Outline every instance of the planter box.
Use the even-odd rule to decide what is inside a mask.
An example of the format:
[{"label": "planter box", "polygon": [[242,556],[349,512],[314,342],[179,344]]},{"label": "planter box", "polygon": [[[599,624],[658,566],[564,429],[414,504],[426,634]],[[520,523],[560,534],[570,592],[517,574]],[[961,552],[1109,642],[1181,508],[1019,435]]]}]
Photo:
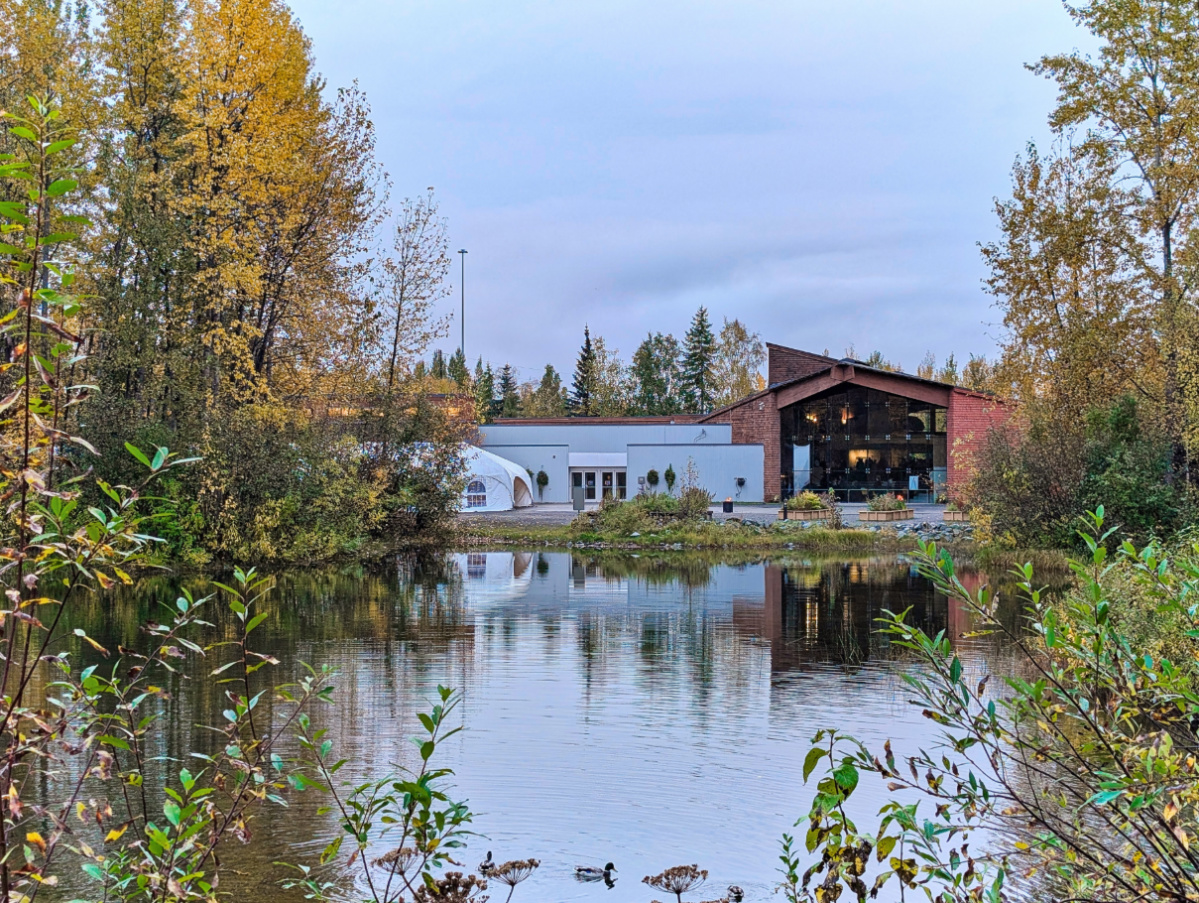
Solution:
[{"label": "planter box", "polygon": [[786,510],[780,511],[779,519],[795,520],[800,521],[823,521],[831,519],[832,515],[832,509],[826,508],[821,509],[795,510]]},{"label": "planter box", "polygon": [[968,512],[962,511],[945,511],[943,514],[943,521],[949,523],[969,523],[969,516]]},{"label": "planter box", "polygon": [[860,521],[871,522],[888,522],[912,519],[914,518],[914,513],[912,509],[879,511],[863,510],[859,512],[859,517]]}]

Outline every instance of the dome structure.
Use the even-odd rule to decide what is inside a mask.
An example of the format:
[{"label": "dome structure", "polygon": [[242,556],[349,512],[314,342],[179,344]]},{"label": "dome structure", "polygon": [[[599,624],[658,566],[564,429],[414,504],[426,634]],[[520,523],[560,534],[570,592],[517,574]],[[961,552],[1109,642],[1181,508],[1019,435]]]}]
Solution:
[{"label": "dome structure", "polygon": [[476,446],[470,446],[465,453],[466,483],[461,502],[461,510],[466,513],[501,511],[531,506],[533,502],[531,487],[532,481],[527,472],[517,464]]}]

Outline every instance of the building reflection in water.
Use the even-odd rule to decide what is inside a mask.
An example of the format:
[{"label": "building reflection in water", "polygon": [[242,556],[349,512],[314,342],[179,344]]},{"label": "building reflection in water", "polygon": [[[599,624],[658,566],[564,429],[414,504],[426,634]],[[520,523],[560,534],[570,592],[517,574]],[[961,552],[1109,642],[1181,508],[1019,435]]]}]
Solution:
[{"label": "building reflection in water", "polygon": [[[820,665],[860,665],[891,652],[889,639],[878,632],[878,620],[885,611],[908,611],[908,620],[932,633],[950,627],[955,636],[968,630],[967,616],[906,562],[893,556],[853,561],[806,561],[793,563],[728,565],[680,556],[673,559],[501,552],[457,556],[468,607],[482,622],[528,616],[534,612],[553,617],[570,616],[578,620],[580,643],[588,664],[603,658],[605,645],[631,638],[645,654],[659,656],[671,650],[698,660],[736,654],[741,642],[768,646],[771,672],[780,673]],[[718,642],[713,636],[724,632],[735,642]],[[679,617],[680,606],[686,606],[688,617]]]}]

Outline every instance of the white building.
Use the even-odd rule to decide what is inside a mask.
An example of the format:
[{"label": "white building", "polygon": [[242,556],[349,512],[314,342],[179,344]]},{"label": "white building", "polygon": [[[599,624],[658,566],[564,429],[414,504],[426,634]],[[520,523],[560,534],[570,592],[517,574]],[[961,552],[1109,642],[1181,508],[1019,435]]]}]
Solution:
[{"label": "white building", "polygon": [[[479,426],[479,446],[533,473],[534,499],[539,502],[570,502],[572,487],[582,487],[587,503],[597,503],[606,497],[627,498],[640,492],[651,469],[659,475],[658,491],[666,491],[665,471],[672,468],[677,477],[676,493],[690,463],[696,471],[699,485],[719,500],[729,498],[746,503],[763,501],[763,447],[759,444],[733,444],[731,424],[698,423],[686,416],[653,418],[564,418],[503,421]],[[547,482],[542,488],[537,477],[544,471]]]}]

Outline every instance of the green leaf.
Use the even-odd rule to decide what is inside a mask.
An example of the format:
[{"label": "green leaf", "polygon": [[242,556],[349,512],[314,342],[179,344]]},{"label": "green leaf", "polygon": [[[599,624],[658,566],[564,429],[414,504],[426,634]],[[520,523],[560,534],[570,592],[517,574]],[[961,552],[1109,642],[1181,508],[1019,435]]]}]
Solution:
[{"label": "green leaf", "polygon": [[963,671],[963,667],[959,658],[955,655],[951,663],[950,672],[950,678],[953,683],[957,683],[960,681]]},{"label": "green leaf", "polygon": [[77,181],[70,179],[59,179],[51,183],[46,190],[46,195],[52,197],[60,196],[76,188],[78,184]]},{"label": "green leaf", "polygon": [[58,153],[71,147],[76,143],[75,139],[66,139],[54,142],[47,146],[44,153],[48,156]]},{"label": "green leaf", "polygon": [[150,460],[140,449],[128,442],[125,442],[125,448],[134,458],[148,468],[152,469]]},{"label": "green leaf", "polygon": [[827,751],[818,747],[813,747],[806,755],[803,767],[803,780],[806,783],[810,775],[823,756],[827,754]]},{"label": "green leaf", "polygon": [[110,735],[102,735],[98,737],[98,741],[102,744],[125,750],[129,750],[130,746],[128,742],[121,738]]},{"label": "green leaf", "polygon": [[423,761],[427,762],[434,752],[435,748],[435,742],[430,740],[421,744],[420,753]]},{"label": "green leaf", "polygon": [[179,805],[171,801],[166,801],[163,806],[164,815],[170,824],[175,827],[178,827],[181,821],[181,817],[182,811]]},{"label": "green leaf", "polygon": [[30,129],[24,126],[17,126],[9,128],[12,134],[30,141],[37,141],[38,139],[37,135]]},{"label": "green leaf", "polygon": [[833,772],[833,777],[837,785],[843,789],[847,795],[855,789],[859,781],[859,777],[857,769],[850,761],[846,760]]}]

